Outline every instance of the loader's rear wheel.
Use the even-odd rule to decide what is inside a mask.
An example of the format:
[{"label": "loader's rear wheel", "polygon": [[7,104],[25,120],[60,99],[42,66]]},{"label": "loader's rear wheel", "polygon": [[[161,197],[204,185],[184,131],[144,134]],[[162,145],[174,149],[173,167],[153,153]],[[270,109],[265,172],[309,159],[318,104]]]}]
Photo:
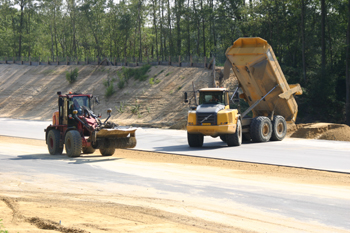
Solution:
[{"label": "loader's rear wheel", "polygon": [[67,156],[72,157],[77,157],[81,155],[82,145],[82,141],[80,133],[76,130],[71,130],[66,133],[65,140],[65,147],[67,155]]},{"label": "loader's rear wheel", "polygon": [[226,136],[227,135],[220,135],[220,139],[224,142],[226,142],[227,141]]},{"label": "loader's rear wheel", "polygon": [[271,140],[275,141],[279,141],[283,140],[286,135],[287,131],[287,124],[285,118],[282,116],[279,115],[275,116],[273,121],[272,124],[272,133]]},{"label": "loader's rear wheel", "polygon": [[233,134],[227,134],[226,137],[227,143],[229,147],[234,146],[240,146],[242,143],[242,128],[241,121],[239,120],[237,121],[237,125],[236,132]]},{"label": "loader's rear wheel", "polygon": [[83,147],[83,154],[91,154],[95,152],[95,149],[94,148],[90,146],[91,147]]},{"label": "loader's rear wheel", "polygon": [[105,148],[103,149],[99,149],[101,154],[103,155],[101,156],[110,156],[114,154],[115,152],[115,148]]},{"label": "loader's rear wheel", "polygon": [[187,133],[188,138],[187,136],[189,146],[192,147],[202,147],[204,138],[205,137],[201,134],[193,134]]},{"label": "loader's rear wheel", "polygon": [[58,130],[53,129],[49,131],[47,138],[47,144],[49,152],[52,155],[61,155],[63,150],[63,147],[60,147],[60,131]]},{"label": "loader's rear wheel", "polygon": [[271,122],[269,118],[262,116],[260,116],[253,119],[250,126],[250,134],[253,142],[266,142],[270,140],[272,133],[272,126]]}]

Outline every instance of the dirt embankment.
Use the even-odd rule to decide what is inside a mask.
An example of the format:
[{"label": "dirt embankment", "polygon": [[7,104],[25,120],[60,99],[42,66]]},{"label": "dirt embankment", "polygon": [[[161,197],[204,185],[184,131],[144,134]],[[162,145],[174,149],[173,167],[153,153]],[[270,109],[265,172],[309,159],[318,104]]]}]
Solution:
[{"label": "dirt embankment", "polygon": [[[188,106],[183,99],[183,92],[192,90],[192,82],[195,83],[196,88],[211,87],[213,83],[213,71],[201,68],[185,68],[165,66],[153,66],[147,74],[149,78],[145,81],[139,81],[131,78],[123,89],[119,89],[118,84],[122,67],[88,65],[82,66],[40,66],[0,65],[0,117],[5,117],[34,120],[50,120],[53,112],[57,110],[57,91],[64,93],[72,92],[91,93],[99,98],[100,104],[94,106],[94,112],[102,113],[105,118],[107,108],[112,108],[113,112],[112,118],[119,124],[148,124],[157,127],[166,126],[182,127],[177,125],[186,121]],[[69,84],[65,76],[66,72],[76,68],[80,71],[76,83]],[[108,79],[113,80],[115,93],[110,98],[105,97],[106,89],[104,83]]]},{"label": "dirt embankment", "polygon": [[[0,65],[0,117],[4,117],[33,120],[51,120],[52,114],[57,108],[57,91],[64,93],[72,92],[91,93],[100,98],[100,105],[94,105],[94,111],[106,116],[105,112],[109,108],[113,109],[112,120],[119,124],[153,127],[168,127],[176,129],[184,128],[186,124],[188,105],[183,102],[183,92],[193,90],[192,81],[196,88],[212,87],[214,82],[213,70],[199,68],[185,68],[165,66],[153,66],[147,74],[149,78],[145,81],[139,81],[131,78],[122,90],[118,88],[118,84],[122,67],[116,67],[89,65],[83,66],[42,66]],[[350,127],[341,124],[317,123],[309,124],[288,125],[288,136],[301,138],[346,141],[350,141]],[[237,81],[232,71],[230,77],[224,81],[222,73],[223,67],[217,67],[215,75],[215,84],[233,90],[237,85]],[[79,70],[78,80],[73,84],[68,83],[65,76],[66,72],[76,68]],[[104,84],[107,79],[114,80],[113,84],[116,93],[109,97],[105,97],[106,88]]]}]

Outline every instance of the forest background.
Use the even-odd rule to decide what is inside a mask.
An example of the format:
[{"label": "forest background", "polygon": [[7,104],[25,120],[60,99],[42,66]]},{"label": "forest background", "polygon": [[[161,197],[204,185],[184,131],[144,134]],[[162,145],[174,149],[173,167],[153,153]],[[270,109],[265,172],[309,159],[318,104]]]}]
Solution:
[{"label": "forest background", "polygon": [[0,0],[0,57],[16,57],[18,61],[23,57],[30,57],[44,60],[59,61],[69,57],[73,59],[94,59],[100,57],[137,59],[141,61],[149,59],[166,61],[169,57],[177,60],[179,56],[188,60],[188,56],[199,57],[215,57],[218,65],[225,63],[225,51],[238,37],[260,37],[267,40],[273,48],[278,60],[289,83],[300,83],[305,93],[297,99],[299,106],[299,115],[304,122],[326,121],[350,124],[350,76],[349,72],[350,0],[200,0]]}]

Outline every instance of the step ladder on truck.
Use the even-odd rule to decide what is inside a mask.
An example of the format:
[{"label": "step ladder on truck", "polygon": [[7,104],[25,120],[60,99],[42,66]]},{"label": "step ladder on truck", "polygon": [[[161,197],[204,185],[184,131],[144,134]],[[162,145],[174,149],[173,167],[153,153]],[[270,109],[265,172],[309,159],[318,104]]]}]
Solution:
[{"label": "step ladder on truck", "polygon": [[[237,78],[239,84],[232,95],[227,88],[204,88],[194,91],[196,105],[188,111],[187,129],[188,143],[190,147],[202,147],[204,136],[220,137],[222,141],[226,142],[228,146],[239,146],[242,142],[242,136],[254,142],[266,142],[271,140],[278,141],[283,140],[287,131],[287,122],[295,122],[298,110],[298,106],[293,95],[302,95],[302,90],[299,84],[288,84],[274,53],[271,46],[262,38],[254,37],[256,38],[240,38],[235,41],[232,46],[227,49],[225,54],[227,58],[224,69],[224,76],[228,76],[231,68]],[[235,96],[238,96],[249,104],[249,108],[242,113],[235,109],[230,109],[230,101],[233,101]],[[187,91],[185,94],[185,102],[189,102]],[[248,112],[252,112],[252,118],[247,117]],[[197,94],[200,99],[197,104]],[[238,95],[239,88],[242,93]]]}]

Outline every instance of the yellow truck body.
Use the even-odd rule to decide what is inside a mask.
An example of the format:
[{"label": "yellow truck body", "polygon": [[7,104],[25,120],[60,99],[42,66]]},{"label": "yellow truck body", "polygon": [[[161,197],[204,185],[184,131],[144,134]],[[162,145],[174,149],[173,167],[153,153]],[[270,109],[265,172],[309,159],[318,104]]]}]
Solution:
[{"label": "yellow truck body", "polygon": [[295,122],[298,111],[298,106],[292,94],[301,95],[302,91],[300,85],[298,84],[289,85],[284,75],[273,51],[271,46],[264,39],[257,37],[254,38],[240,38],[235,41],[232,46],[227,49],[226,56],[232,65],[232,69],[238,79],[239,82],[244,94],[240,96],[247,101],[250,106],[260,99],[273,88],[277,86],[271,93],[252,110],[253,114],[253,117],[262,116],[270,116],[271,114],[283,116],[287,122]]},{"label": "yellow truck body", "polygon": [[[298,111],[298,106],[293,95],[302,95],[302,90],[299,84],[289,85],[284,75],[273,51],[271,46],[263,39],[256,37],[254,38],[240,38],[235,41],[232,46],[228,48],[225,54],[227,58],[224,74],[229,74],[229,70],[226,70],[226,64],[232,69],[238,79],[239,85],[243,92],[238,96],[245,100],[250,106],[245,112],[239,113],[237,109],[229,109],[229,103],[230,101],[227,88],[205,88],[199,90],[199,105],[188,112],[187,130],[188,136],[188,142],[191,147],[200,147],[203,143],[203,136],[219,137],[230,146],[240,146],[242,139],[242,134],[256,142],[265,142],[270,140],[283,140],[286,134],[287,128],[287,122],[295,122]],[[253,118],[244,118],[251,110],[253,113]],[[217,101],[209,102],[210,95]],[[184,96],[186,100],[187,92]]]}]

